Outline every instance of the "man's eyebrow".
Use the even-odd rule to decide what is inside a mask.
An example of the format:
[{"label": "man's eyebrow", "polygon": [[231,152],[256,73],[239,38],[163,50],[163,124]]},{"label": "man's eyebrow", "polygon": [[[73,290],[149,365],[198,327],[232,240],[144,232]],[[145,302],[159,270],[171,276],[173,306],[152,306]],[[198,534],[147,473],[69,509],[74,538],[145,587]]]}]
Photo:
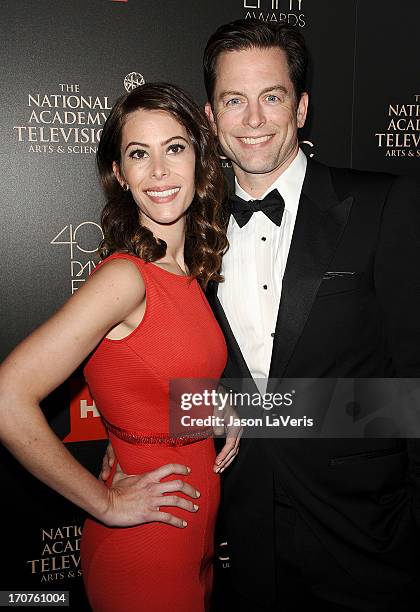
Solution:
[{"label": "man's eyebrow", "polygon": [[[136,141],[132,141],[127,144],[127,145],[125,149],[125,153],[129,147],[133,145],[148,148],[151,146],[149,144]],[[187,140],[187,139],[182,136],[178,135],[180,136],[174,136],[160,143],[163,146],[174,140],[182,140],[189,144]]]},{"label": "man's eyebrow", "polygon": [[279,84],[274,84],[276,85],[270,87],[264,88],[261,92],[261,94],[267,93],[271,91],[280,91],[284,93],[284,94],[288,94],[289,92],[285,85]]},{"label": "man's eyebrow", "polygon": [[243,96],[245,95],[243,92],[231,90],[223,90],[219,95],[219,99],[221,99],[227,96]]},{"label": "man's eyebrow", "polygon": [[[259,95],[273,91],[282,91],[285,95],[289,93],[288,89],[282,84],[275,84],[265,88],[261,91]],[[241,96],[246,97],[245,93],[240,91],[230,90],[223,90],[219,95],[219,99],[222,99],[227,96]]]}]

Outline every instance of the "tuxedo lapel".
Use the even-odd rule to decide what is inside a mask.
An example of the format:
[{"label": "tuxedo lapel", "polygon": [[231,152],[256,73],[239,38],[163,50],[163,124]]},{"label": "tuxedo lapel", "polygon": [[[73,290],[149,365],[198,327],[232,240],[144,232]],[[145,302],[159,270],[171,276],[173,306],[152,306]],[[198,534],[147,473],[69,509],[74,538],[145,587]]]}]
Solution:
[{"label": "tuxedo lapel", "polygon": [[[237,341],[234,335],[223,307],[218,297],[218,293],[219,283],[210,282],[206,294],[209,303],[225,337],[228,353],[228,358],[225,370],[223,376],[225,378],[238,378],[252,379],[252,376],[247,365]],[[230,209],[229,196],[223,203],[225,222],[225,226],[227,229],[231,213]],[[232,172],[228,178],[229,188],[229,192],[234,193],[234,176]]]},{"label": "tuxedo lapel", "polygon": [[[243,356],[238,343],[233,333],[224,310],[217,295],[219,283],[210,283],[206,293],[209,303],[225,337],[228,355],[226,366],[222,378],[222,383],[224,382],[226,387],[237,392],[259,393],[258,389]],[[244,439],[241,443],[241,451],[237,463],[242,463],[249,451],[251,439]],[[234,482],[235,478],[230,478],[229,483]],[[240,470],[236,470],[236,474],[240,473]]]},{"label": "tuxedo lapel", "polygon": [[275,332],[269,378],[279,378],[283,376],[308,317],[323,276],[333,256],[347,221],[353,200],[351,196],[340,202],[333,188],[329,168],[308,159],[308,165],[299,205],[291,246],[284,276]]},{"label": "tuxedo lapel", "polygon": [[241,378],[252,379],[252,376],[240,349],[239,345],[233,333],[225,312],[217,295],[218,283],[212,283],[207,292],[207,297],[214,314],[224,334],[228,351],[228,360],[224,374],[224,378]]}]

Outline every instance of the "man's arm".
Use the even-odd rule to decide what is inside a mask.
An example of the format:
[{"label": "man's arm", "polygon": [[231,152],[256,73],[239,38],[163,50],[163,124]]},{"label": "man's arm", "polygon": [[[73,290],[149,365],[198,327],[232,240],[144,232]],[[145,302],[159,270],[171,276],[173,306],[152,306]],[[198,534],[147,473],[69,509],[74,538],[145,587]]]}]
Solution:
[{"label": "man's arm", "polygon": [[420,182],[412,177],[397,177],[392,184],[384,207],[375,260],[374,278],[376,291],[381,305],[389,351],[398,377],[420,377],[420,207]]},{"label": "man's arm", "polygon": [[[376,289],[382,308],[389,351],[392,357],[397,376],[403,378],[420,378],[420,180],[408,177],[397,177],[391,186],[384,209],[375,262],[375,281]],[[411,491],[413,516],[420,528],[420,438],[413,437],[406,440],[409,460],[408,473],[408,483]],[[418,435],[420,427],[416,425],[414,435]]]}]

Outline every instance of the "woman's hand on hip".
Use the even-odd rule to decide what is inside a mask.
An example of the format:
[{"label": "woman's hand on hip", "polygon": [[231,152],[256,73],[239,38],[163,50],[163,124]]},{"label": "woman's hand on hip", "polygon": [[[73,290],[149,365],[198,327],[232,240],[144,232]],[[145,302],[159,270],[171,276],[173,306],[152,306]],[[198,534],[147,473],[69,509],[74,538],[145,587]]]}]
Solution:
[{"label": "woman's hand on hip", "polygon": [[179,492],[195,500],[201,495],[193,486],[185,482],[182,478],[161,482],[162,479],[173,474],[186,475],[191,471],[187,466],[176,464],[167,464],[152,471],[139,475],[125,475],[120,471],[108,491],[109,497],[107,508],[101,520],[110,527],[128,527],[150,522],[162,522],[180,528],[185,528],[188,522],[165,511],[165,507],[176,507],[193,513],[198,510],[197,504],[174,493]]}]

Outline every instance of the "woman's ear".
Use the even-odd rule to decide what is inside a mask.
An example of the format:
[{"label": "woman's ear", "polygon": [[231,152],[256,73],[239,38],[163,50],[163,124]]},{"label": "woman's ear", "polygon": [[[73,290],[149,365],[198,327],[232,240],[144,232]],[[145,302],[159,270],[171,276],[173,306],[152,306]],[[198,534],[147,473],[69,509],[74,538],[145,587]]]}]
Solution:
[{"label": "woman's ear", "polygon": [[126,184],[125,180],[121,174],[119,165],[114,161],[112,165],[112,168],[114,175],[122,188],[125,189]]}]

